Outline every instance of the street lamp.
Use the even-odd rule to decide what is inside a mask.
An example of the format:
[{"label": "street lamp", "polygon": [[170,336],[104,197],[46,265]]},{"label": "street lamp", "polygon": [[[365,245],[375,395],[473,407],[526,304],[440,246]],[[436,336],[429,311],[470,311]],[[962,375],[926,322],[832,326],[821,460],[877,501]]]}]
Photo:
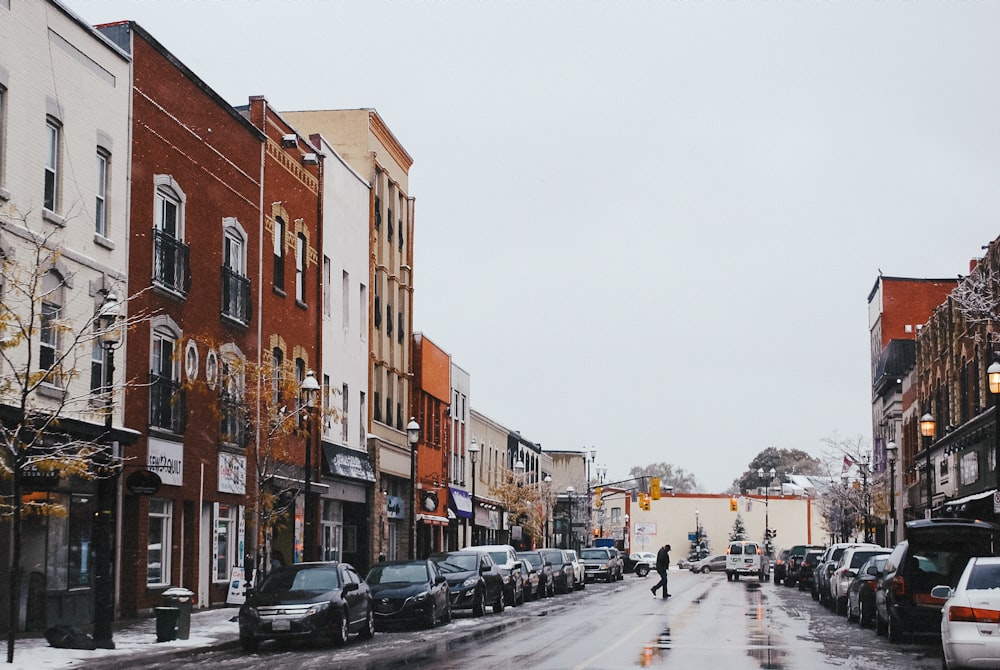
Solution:
[{"label": "street lamp", "polygon": [[865,454],[863,458],[862,467],[862,491],[864,510],[863,509],[864,535],[864,543],[872,543],[873,539],[871,535],[870,522],[870,497],[868,477],[870,464],[869,454]]},{"label": "street lamp", "polygon": [[765,544],[769,556],[771,553],[771,533],[769,523],[769,491],[777,471],[772,467],[768,472],[768,477],[765,481],[765,472],[761,466],[757,472],[759,479],[765,483]]},{"label": "street lamp", "polygon": [[575,533],[573,529],[573,498],[575,490],[572,485],[567,485],[566,491],[569,508],[569,517],[568,544],[568,549],[573,549],[574,547]]},{"label": "street lamp", "polygon": [[471,523],[472,533],[471,544],[476,546],[476,466],[478,459],[480,448],[473,437],[468,450],[470,461],[472,465],[472,525]]},{"label": "street lamp", "polygon": [[307,437],[305,457],[305,489],[303,530],[304,534],[303,551],[303,560],[307,562],[316,560],[316,532],[315,525],[317,501],[312,493],[313,471],[312,453],[315,449],[313,444],[315,437],[313,414],[315,400],[320,388],[313,371],[309,369],[301,384],[301,391],[306,395],[306,405]]},{"label": "street lamp", "polygon": [[552,514],[552,504],[551,491],[552,477],[548,474],[542,479],[545,486],[546,506],[545,531],[544,546],[547,547],[551,546],[550,539],[550,518]]},{"label": "street lamp", "polygon": [[926,462],[927,478],[926,489],[927,487],[927,507],[925,511],[925,518],[930,519],[932,515],[932,499],[933,491],[932,486],[933,482],[932,461],[930,447],[935,435],[936,425],[933,415],[928,412],[921,417],[919,423],[919,430],[924,439],[924,446]]},{"label": "street lamp", "polygon": [[[114,514],[117,498],[117,479],[115,471],[103,471],[96,484],[98,513],[94,523],[94,641],[97,648],[114,649],[112,626],[115,612],[114,601]],[[114,352],[122,343],[120,326],[121,306],[115,294],[108,291],[96,317],[100,344],[105,352],[103,388],[105,403],[105,419],[106,439],[110,441],[113,422],[113,398]],[[115,455],[104,452],[105,461],[112,460]]]},{"label": "street lamp", "polygon": [[898,449],[896,443],[890,441],[886,446],[886,455],[888,463],[890,467],[890,507],[889,546],[895,546],[896,543],[895,538],[896,514],[895,507],[895,467]]},{"label": "street lamp", "polygon": [[846,472],[841,475],[841,477],[843,492],[841,503],[841,542],[848,542],[847,502],[848,488],[849,479]]},{"label": "street lamp", "polygon": [[995,472],[995,482],[997,486],[997,490],[1000,490],[1000,361],[994,361],[987,369],[989,389],[994,399],[994,450]]},{"label": "street lamp", "polygon": [[418,506],[416,499],[416,478],[418,446],[420,435],[420,426],[412,416],[406,427],[407,439],[408,444],[411,450],[410,458],[411,462],[410,483],[410,508],[409,548],[408,555],[411,560],[415,558],[416,530],[416,514]]},{"label": "street lamp", "polygon": [[630,552],[629,531],[629,522],[630,516],[626,512],[623,517],[624,522],[623,531],[623,546],[624,552],[627,556]]},{"label": "street lamp", "polygon": [[700,551],[700,510],[696,508],[695,511],[696,522],[695,543],[695,551],[696,555],[699,559],[701,558]]}]

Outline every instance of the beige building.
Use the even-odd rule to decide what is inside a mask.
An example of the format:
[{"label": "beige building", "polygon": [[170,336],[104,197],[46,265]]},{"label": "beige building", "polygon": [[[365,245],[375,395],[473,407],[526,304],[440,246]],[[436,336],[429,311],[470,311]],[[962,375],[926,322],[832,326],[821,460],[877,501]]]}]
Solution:
[{"label": "beige building", "polygon": [[765,522],[778,533],[773,541],[776,549],[799,544],[825,544],[829,536],[815,498],[795,496],[739,496],[735,498],[738,511],[731,511],[732,498],[728,495],[712,494],[666,494],[659,500],[652,500],[649,512],[641,510],[637,502],[629,505],[629,552],[646,551],[656,552],[663,544],[670,544],[672,563],[687,557],[691,543],[689,538],[700,525],[700,536],[708,539],[711,555],[723,554],[738,515],[742,517],[748,539],[764,542]]},{"label": "beige building", "polygon": [[414,198],[409,195],[408,176],[413,160],[374,109],[282,112],[283,118],[306,134],[319,133],[359,176],[370,184],[369,256],[368,280],[364,289],[369,312],[368,336],[370,359],[367,406],[370,457],[376,469],[378,500],[370,524],[372,553],[392,559],[410,555],[410,484],[413,462],[406,434],[406,426],[411,415],[411,391],[410,387],[412,327]]}]

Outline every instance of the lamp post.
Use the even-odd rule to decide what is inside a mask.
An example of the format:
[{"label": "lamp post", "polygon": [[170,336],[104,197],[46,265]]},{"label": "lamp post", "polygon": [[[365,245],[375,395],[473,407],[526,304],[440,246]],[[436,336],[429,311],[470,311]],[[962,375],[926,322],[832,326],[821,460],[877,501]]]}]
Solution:
[{"label": "lamp post", "polygon": [[415,549],[416,539],[416,516],[418,505],[416,498],[416,486],[418,445],[420,434],[420,426],[412,416],[406,427],[407,441],[411,450],[410,459],[411,463],[410,482],[410,505],[409,528],[409,548],[408,555],[411,560],[416,557]]},{"label": "lamp post", "polygon": [[552,512],[551,485],[552,481],[552,477],[548,474],[542,479],[545,486],[546,509],[545,524],[545,530],[544,547],[550,547],[550,519]]},{"label": "lamp post", "polygon": [[1000,490],[1000,361],[994,361],[987,369],[989,389],[994,399],[994,450],[995,472],[995,483],[999,492]]},{"label": "lamp post", "polygon": [[307,436],[305,458],[305,486],[303,530],[304,537],[303,546],[303,560],[307,562],[316,560],[316,508],[317,502],[312,492],[313,472],[313,463],[312,454],[314,450],[315,430],[313,418],[315,398],[320,388],[313,371],[309,369],[301,384],[301,391],[306,395],[306,408]]},{"label": "lamp post", "polygon": [[919,423],[920,432],[923,437],[926,463],[926,471],[927,507],[925,510],[925,518],[930,519],[932,515],[933,480],[932,461],[930,447],[935,435],[936,426],[934,416],[928,412],[921,417]]},{"label": "lamp post", "polygon": [[847,504],[848,486],[849,481],[846,472],[842,474],[841,479],[843,492],[841,504],[841,542],[848,542]]},{"label": "lamp post", "polygon": [[568,485],[566,491],[569,508],[569,525],[567,542],[568,546],[566,548],[570,549],[574,548],[575,533],[573,529],[573,498],[575,490],[572,485]]},{"label": "lamp post", "polygon": [[895,546],[896,542],[895,537],[896,518],[895,503],[895,467],[897,455],[897,447],[895,442],[890,441],[886,446],[886,455],[890,470],[890,511],[889,534],[889,546]]},{"label": "lamp post", "polygon": [[468,449],[470,461],[472,465],[472,519],[471,528],[472,530],[471,545],[477,545],[476,530],[476,480],[477,476],[476,469],[480,449],[474,437]]},{"label": "lamp post", "polygon": [[869,454],[864,455],[862,465],[862,492],[864,509],[863,512],[864,532],[863,534],[865,543],[872,543],[873,539],[871,535],[870,522],[870,502],[869,483],[868,478],[870,463]]},{"label": "lamp post", "polygon": [[[97,513],[94,523],[94,630],[93,639],[97,648],[114,649],[112,626],[115,614],[114,597],[114,536],[115,520],[114,515],[117,499],[117,474],[105,468],[97,482]],[[105,399],[105,420],[106,438],[110,441],[113,422],[114,351],[121,345],[121,331],[119,325],[121,307],[114,293],[108,291],[97,315],[97,324],[100,331],[99,341],[105,352],[103,388]],[[114,458],[115,453],[103,454],[105,467]],[[108,448],[113,452],[113,442]]]},{"label": "lamp post", "polygon": [[765,472],[761,466],[757,472],[759,479],[765,483],[765,545],[769,556],[771,553],[771,533],[769,523],[769,490],[774,478],[776,474],[776,470],[772,467],[766,474],[769,476],[765,480]]},{"label": "lamp post", "polygon": [[624,524],[623,529],[623,549],[626,556],[630,553],[629,530],[629,522],[630,516],[626,512],[623,517]]}]

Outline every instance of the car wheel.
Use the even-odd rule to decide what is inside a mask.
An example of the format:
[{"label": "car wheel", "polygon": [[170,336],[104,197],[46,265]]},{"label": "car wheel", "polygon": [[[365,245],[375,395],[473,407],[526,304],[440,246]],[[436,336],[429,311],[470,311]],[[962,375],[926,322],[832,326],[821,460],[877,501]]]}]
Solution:
[{"label": "car wheel", "polygon": [[334,642],[339,645],[345,644],[347,642],[349,634],[349,619],[347,611],[342,611],[339,616],[339,620],[333,634]]},{"label": "car wheel", "polygon": [[835,604],[834,608],[836,615],[842,616],[846,614],[847,606],[846,599],[839,597],[835,598]]},{"label": "car wheel", "polygon": [[710,572],[711,570],[709,566],[703,566],[700,570],[701,574],[706,574]]},{"label": "car wheel", "polygon": [[373,611],[371,606],[369,603],[368,611],[364,628],[359,633],[360,637],[364,639],[370,639],[374,637],[375,633],[375,624]]},{"label": "car wheel", "polygon": [[450,602],[446,607],[444,614],[442,618],[444,623],[450,623],[452,620],[452,612]]},{"label": "car wheel", "polygon": [[494,613],[503,613],[505,606],[503,589],[500,589],[496,600],[493,604],[493,609]]},{"label": "car wheel", "polygon": [[636,575],[640,577],[646,577],[649,573],[650,570],[648,566],[640,565],[635,570]]},{"label": "car wheel", "polygon": [[887,636],[890,643],[901,643],[903,638],[903,633],[898,622],[894,622],[892,615],[890,614],[887,620]]},{"label": "car wheel", "polygon": [[522,588],[518,604],[522,605],[526,602],[526,598],[525,593],[523,588]]},{"label": "car wheel", "polygon": [[472,610],[474,616],[479,617],[485,615],[485,596],[482,591],[478,591],[474,599]]},{"label": "car wheel", "polygon": [[252,637],[240,637],[240,643],[241,649],[245,652],[251,653],[257,651],[259,645],[259,641],[257,638],[250,636]]},{"label": "car wheel", "polygon": [[858,622],[859,618],[859,615],[855,613],[855,612],[851,605],[850,599],[848,597],[846,616],[848,622]]},{"label": "car wheel", "polygon": [[866,606],[865,602],[862,598],[859,602],[858,615],[858,622],[863,627],[871,627],[873,623],[871,614]]},{"label": "car wheel", "polygon": [[727,581],[732,581],[733,579],[733,573],[726,571]]}]

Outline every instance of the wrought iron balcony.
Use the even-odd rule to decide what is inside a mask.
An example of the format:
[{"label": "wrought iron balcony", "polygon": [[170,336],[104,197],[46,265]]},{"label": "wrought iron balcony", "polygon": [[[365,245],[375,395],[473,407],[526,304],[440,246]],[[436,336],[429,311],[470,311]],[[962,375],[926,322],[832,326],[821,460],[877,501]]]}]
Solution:
[{"label": "wrought iron balcony", "polygon": [[150,373],[150,426],[162,428],[178,434],[183,433],[186,425],[186,412],[185,395],[178,380]]},{"label": "wrought iron balcony", "polygon": [[248,278],[235,272],[230,267],[222,266],[222,315],[244,324],[249,324],[251,311],[250,288],[250,282]]},{"label": "wrought iron balcony", "polygon": [[190,289],[189,245],[160,230],[154,230],[153,281],[170,290],[180,294],[186,296]]}]

